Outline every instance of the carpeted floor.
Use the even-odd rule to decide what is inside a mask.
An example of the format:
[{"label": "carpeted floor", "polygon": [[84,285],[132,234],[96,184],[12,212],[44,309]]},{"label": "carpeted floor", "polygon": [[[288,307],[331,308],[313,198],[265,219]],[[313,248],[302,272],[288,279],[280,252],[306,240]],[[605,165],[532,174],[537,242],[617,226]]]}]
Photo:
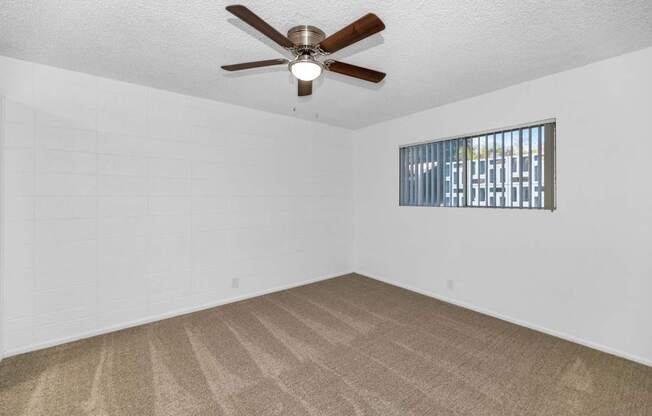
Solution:
[{"label": "carpeted floor", "polygon": [[560,416],[567,415],[620,416],[652,415],[652,369],[360,276],[345,276],[314,284],[7,359],[0,364],[0,412],[1,416],[40,415],[122,415],[256,415],[469,415]]}]

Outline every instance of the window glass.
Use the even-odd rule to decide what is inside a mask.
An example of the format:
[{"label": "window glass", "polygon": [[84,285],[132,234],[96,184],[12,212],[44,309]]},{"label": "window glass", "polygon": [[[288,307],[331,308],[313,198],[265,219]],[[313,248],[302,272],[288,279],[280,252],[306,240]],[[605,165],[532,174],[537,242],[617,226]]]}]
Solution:
[{"label": "window glass", "polygon": [[461,207],[474,206],[555,209],[554,190],[555,123],[551,122],[475,136],[404,146],[399,149],[399,203],[403,206],[450,206]]}]

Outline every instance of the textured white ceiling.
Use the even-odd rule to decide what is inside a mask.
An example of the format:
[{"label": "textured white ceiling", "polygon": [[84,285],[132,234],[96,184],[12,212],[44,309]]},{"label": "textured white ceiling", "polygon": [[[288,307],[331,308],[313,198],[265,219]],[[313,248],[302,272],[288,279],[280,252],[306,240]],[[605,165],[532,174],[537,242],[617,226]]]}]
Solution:
[{"label": "textured white ceiling", "polygon": [[317,80],[312,97],[297,98],[295,81],[284,66],[247,71],[235,74],[222,71],[220,65],[280,57],[285,52],[225,11],[224,6],[231,3],[215,0],[108,0],[84,1],[62,0],[0,0],[0,54],[169,90],[213,99],[351,128],[357,128],[490,91],[538,77],[652,45],[652,0],[482,0],[354,1],[256,0],[243,3],[283,33],[296,24],[313,24],[329,34],[368,12],[375,12],[387,25],[385,31],[333,55],[336,59],[388,72],[386,80],[378,86],[332,73]]}]

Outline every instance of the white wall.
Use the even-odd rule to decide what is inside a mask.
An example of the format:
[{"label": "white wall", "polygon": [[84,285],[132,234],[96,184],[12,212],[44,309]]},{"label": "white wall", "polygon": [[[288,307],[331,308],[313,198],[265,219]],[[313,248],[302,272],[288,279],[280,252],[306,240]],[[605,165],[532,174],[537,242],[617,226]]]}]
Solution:
[{"label": "white wall", "polygon": [[[0,57],[0,94],[7,96],[4,154],[0,183],[5,189],[5,307],[0,320],[6,353],[11,354],[317,278],[354,270],[652,364],[652,204],[647,177],[652,145],[650,118],[652,111],[652,48],[602,62],[354,132]],[[558,209],[555,213],[535,211],[398,207],[398,145],[551,118],[558,121]],[[233,277],[241,278],[240,289],[230,288]],[[453,290],[446,289],[448,279],[455,281]],[[355,251],[350,243],[355,229]]]},{"label": "white wall", "polygon": [[[5,283],[8,293],[4,317],[5,353],[12,354],[115,328],[314,279],[352,271],[352,155],[350,131],[76,73],[7,58],[0,58],[0,94],[7,96],[3,176],[6,193],[6,252]],[[240,278],[240,289],[231,288],[233,277]]]},{"label": "white wall", "polygon": [[0,362],[4,357],[4,305],[4,301],[6,294],[4,286],[4,266],[5,262],[4,253],[4,234],[3,230],[5,229],[4,218],[4,214],[5,210],[4,205],[4,172],[2,168],[4,164],[3,150],[4,136],[4,125],[5,121],[4,112],[4,97],[0,96]]},{"label": "white wall", "polygon": [[[650,191],[652,136],[652,49],[645,50],[590,65],[357,131],[354,140],[356,270],[372,277],[384,279],[541,329],[652,364],[652,195]],[[398,207],[398,145],[447,137],[546,119],[557,118],[558,210],[553,213],[547,211]],[[455,282],[453,290],[446,289],[449,278]]]}]

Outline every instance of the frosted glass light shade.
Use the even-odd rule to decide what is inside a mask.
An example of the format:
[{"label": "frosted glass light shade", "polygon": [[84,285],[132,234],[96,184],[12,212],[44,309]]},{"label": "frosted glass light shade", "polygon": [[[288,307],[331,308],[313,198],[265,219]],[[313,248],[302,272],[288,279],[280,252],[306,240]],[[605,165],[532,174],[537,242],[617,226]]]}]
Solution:
[{"label": "frosted glass light shade", "polygon": [[298,58],[290,63],[290,70],[293,75],[300,80],[307,81],[311,81],[317,78],[321,75],[322,71],[322,66],[310,56],[305,55]]}]

